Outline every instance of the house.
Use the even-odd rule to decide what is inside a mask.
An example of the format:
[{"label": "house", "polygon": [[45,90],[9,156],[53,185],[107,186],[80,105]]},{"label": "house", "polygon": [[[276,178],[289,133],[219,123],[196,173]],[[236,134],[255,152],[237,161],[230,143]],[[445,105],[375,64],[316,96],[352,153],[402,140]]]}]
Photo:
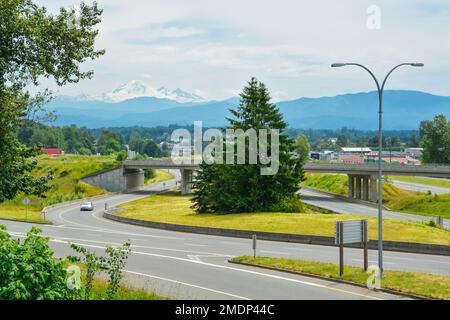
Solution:
[{"label": "house", "polygon": [[420,159],[422,155],[423,151],[423,148],[406,148],[405,151],[405,153],[412,157],[416,159]]},{"label": "house", "polygon": [[45,149],[41,149],[41,152],[44,153],[51,155],[55,157],[61,156],[64,155],[64,151],[62,149],[58,148],[47,148]]}]

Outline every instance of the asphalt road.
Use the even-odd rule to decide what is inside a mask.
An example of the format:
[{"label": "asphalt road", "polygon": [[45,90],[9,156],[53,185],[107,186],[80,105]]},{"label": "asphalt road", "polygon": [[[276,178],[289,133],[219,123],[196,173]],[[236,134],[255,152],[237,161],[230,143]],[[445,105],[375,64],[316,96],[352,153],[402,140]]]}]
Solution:
[{"label": "asphalt road", "polygon": [[[370,217],[378,217],[378,208],[363,204],[347,201],[341,198],[332,196],[333,195],[315,191],[311,189],[301,189],[300,192],[302,196],[302,201],[323,208],[339,213],[345,213]],[[425,222],[433,219],[433,217],[392,211],[384,209],[383,212],[383,218],[415,222]],[[448,219],[444,219],[444,227],[450,230],[450,222]]]},{"label": "asphalt road", "polygon": [[389,179],[390,183],[402,189],[417,192],[426,193],[430,192],[433,194],[450,194],[450,188],[435,186],[422,184],[403,181],[401,181],[393,179]]},{"label": "asphalt road", "polygon": [[[106,246],[121,244],[130,239],[132,243],[132,252],[126,268],[126,280],[129,284],[176,298],[193,299],[400,299],[397,296],[322,280],[230,264],[226,260],[232,256],[252,254],[251,240],[173,232],[123,224],[104,219],[101,215],[105,202],[110,206],[147,196],[148,192],[111,195],[95,201],[96,210],[92,212],[80,212],[77,204],[49,211],[47,216],[54,221],[55,225],[38,226],[51,238],[51,245],[57,256],[62,257],[75,253],[68,247],[68,243],[76,243],[102,253]],[[338,253],[336,248],[330,247],[266,241],[258,241],[258,255],[338,262]],[[396,270],[421,271],[443,274],[450,274],[450,257],[385,252],[385,268]],[[12,235],[22,238],[30,228],[31,224],[8,221],[4,221]],[[345,259],[347,264],[362,265],[362,250],[354,249],[345,249]],[[370,251],[370,264],[376,264],[376,252]],[[163,184],[157,184],[151,188],[150,193],[160,191]],[[169,188],[174,185],[174,181],[166,182],[165,187]]]}]

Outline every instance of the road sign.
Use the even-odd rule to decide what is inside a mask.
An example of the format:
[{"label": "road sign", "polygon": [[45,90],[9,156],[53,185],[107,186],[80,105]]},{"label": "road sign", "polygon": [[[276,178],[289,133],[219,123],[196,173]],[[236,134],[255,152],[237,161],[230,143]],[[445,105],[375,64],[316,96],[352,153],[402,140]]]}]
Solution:
[{"label": "road sign", "polygon": [[[349,220],[347,221],[337,221],[335,227],[335,244],[340,245],[342,240],[344,242],[341,244],[360,243],[364,243],[364,235],[367,235],[367,220]],[[341,223],[343,226],[343,236],[341,241],[340,229],[339,226]]]},{"label": "road sign", "polygon": [[337,221],[335,225],[335,244],[339,246],[339,253],[340,275],[344,274],[343,273],[344,265],[344,244],[362,243],[364,251],[364,270],[367,271],[368,265],[368,221],[364,219],[363,220],[359,220]]}]

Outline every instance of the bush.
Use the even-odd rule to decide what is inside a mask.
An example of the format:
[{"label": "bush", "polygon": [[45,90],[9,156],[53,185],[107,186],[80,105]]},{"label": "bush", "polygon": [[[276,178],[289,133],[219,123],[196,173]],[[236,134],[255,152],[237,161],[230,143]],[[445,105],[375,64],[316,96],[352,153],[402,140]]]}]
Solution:
[{"label": "bush", "polygon": [[146,180],[153,179],[156,175],[156,173],[154,169],[145,169],[144,172],[144,176]]},{"label": "bush", "polygon": [[86,185],[80,182],[79,182],[75,184],[74,189],[75,194],[84,194],[86,190]]},{"label": "bush", "polygon": [[294,213],[304,212],[304,208],[302,202],[301,204],[300,197],[297,195],[293,195],[282,200],[279,204],[271,206],[269,211],[277,212],[281,212]]},{"label": "bush", "polygon": [[120,162],[125,161],[128,157],[128,155],[126,151],[122,151],[117,154],[116,161]]},{"label": "bush", "polygon": [[124,275],[123,267],[124,268],[130,252],[131,243],[129,241],[123,245],[115,248],[113,247],[107,247],[106,252],[107,256],[99,256],[94,252],[88,250],[80,245],[72,244],[69,246],[79,254],[79,256],[72,256],[68,257],[69,261],[74,262],[81,262],[86,266],[85,271],[85,284],[83,290],[83,298],[86,300],[90,300],[93,287],[94,277],[97,272],[102,270],[106,270],[109,276],[108,286],[107,286],[105,298],[109,300],[114,299],[120,287],[120,283]]},{"label": "bush", "polygon": [[0,226],[0,300],[48,300],[71,299],[76,297],[77,292],[69,289],[67,285],[67,273],[63,262],[53,257],[53,252],[48,245],[48,239],[41,236],[41,230],[34,227],[28,232],[27,236],[22,242],[12,238],[6,231],[6,226]]}]

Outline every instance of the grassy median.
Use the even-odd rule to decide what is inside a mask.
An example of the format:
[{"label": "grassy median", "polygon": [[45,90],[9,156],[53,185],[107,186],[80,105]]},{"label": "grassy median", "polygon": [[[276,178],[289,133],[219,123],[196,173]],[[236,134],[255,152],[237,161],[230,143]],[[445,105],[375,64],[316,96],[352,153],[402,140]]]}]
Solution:
[{"label": "grassy median", "polygon": [[[425,194],[401,189],[388,183],[384,183],[383,188],[383,202],[385,206],[394,211],[431,216],[440,216],[450,219],[450,194],[436,195]],[[307,180],[302,183],[303,185],[325,191],[340,195],[347,196],[348,190],[348,179],[346,175],[330,174],[306,174]]]},{"label": "grassy median", "polygon": [[[190,196],[182,196],[176,192],[170,192],[164,194],[151,196],[121,205],[124,210],[116,214],[120,216],[144,220],[169,223],[210,227],[260,231],[330,236],[334,236],[334,225],[337,220],[351,220],[365,217],[343,214],[319,214],[310,209],[303,213],[289,213],[273,212],[226,214],[197,214],[189,207],[192,205]],[[384,224],[384,239],[397,241],[442,244],[450,244],[450,231],[428,226],[421,223],[414,223],[385,219]],[[369,218],[369,239],[377,239],[377,218]]]},{"label": "grassy median", "polygon": [[[233,258],[234,261],[248,263],[256,265],[265,266],[315,275],[317,275],[329,278],[340,279],[361,284],[366,284],[369,275],[360,267],[350,266],[345,266],[343,276],[339,276],[339,268],[338,264],[313,261],[308,261],[280,258],[258,257],[242,256]],[[450,276],[439,275],[417,272],[403,272],[399,271],[385,270],[381,284],[382,288],[438,299],[450,299]]]}]

